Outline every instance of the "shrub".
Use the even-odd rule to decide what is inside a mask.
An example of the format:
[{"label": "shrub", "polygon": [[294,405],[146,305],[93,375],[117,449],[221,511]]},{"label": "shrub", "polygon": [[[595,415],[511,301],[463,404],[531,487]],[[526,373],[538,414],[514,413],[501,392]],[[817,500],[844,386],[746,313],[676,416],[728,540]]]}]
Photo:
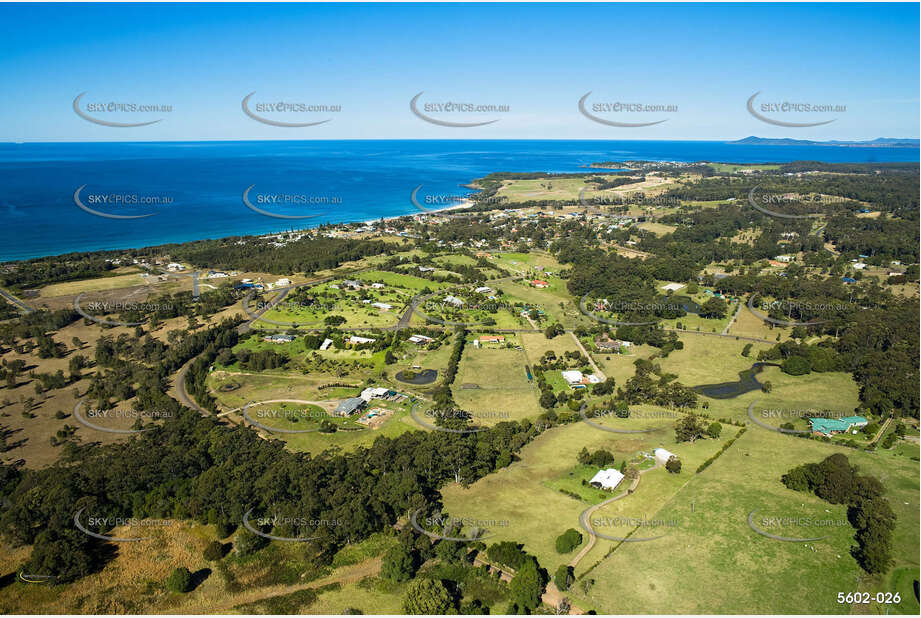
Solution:
[{"label": "shrub", "polygon": [[580,532],[572,528],[570,528],[556,538],[555,545],[556,551],[561,554],[569,553],[581,544],[582,540],[582,536]]},{"label": "shrub", "polygon": [[213,561],[217,561],[223,558],[225,554],[225,546],[218,541],[211,541],[206,547],[203,553],[204,560]]},{"label": "shrub", "polygon": [[254,534],[247,529],[243,529],[235,536],[234,548],[237,553],[241,555],[248,555],[256,552],[267,544],[267,540],[263,537]]},{"label": "shrub", "polygon": [[665,465],[666,470],[670,473],[676,474],[680,473],[682,465],[680,460],[676,456],[671,456],[667,461]]},{"label": "shrub", "polygon": [[230,536],[234,531],[236,527],[235,525],[229,522],[225,521],[219,521],[216,525],[216,534],[219,539],[224,539]]},{"label": "shrub", "polygon": [[165,584],[166,588],[172,592],[183,593],[189,592],[192,588],[192,578],[191,573],[187,567],[176,567],[167,578]]},{"label": "shrub", "polygon": [[573,575],[573,567],[564,564],[559,566],[554,576],[554,580],[556,585],[559,590],[564,591],[568,590],[571,585],[574,578]]}]

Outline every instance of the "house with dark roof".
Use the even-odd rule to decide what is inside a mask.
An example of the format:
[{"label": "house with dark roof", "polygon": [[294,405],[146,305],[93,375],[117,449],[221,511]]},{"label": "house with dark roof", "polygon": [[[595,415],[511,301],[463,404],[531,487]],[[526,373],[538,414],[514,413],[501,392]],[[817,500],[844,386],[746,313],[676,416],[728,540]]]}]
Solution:
[{"label": "house with dark roof", "polygon": [[349,416],[357,412],[366,405],[367,402],[361,397],[355,397],[342,400],[335,409],[335,414],[342,416]]}]

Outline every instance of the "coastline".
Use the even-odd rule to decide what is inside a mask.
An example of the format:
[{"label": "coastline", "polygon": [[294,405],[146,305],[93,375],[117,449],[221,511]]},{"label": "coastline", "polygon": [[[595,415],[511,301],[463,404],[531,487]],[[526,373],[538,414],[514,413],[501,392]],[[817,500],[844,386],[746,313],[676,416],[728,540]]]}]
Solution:
[{"label": "coastline", "polygon": [[[404,217],[415,217],[421,215],[438,215],[449,211],[469,208],[475,205],[474,201],[466,198],[455,205],[436,208],[425,210],[421,210],[417,213],[411,213],[407,214],[382,217],[358,222],[345,222],[334,225],[351,225],[357,223],[368,225],[382,221],[388,221],[400,219]],[[304,228],[304,230],[316,228]]]},{"label": "coastline", "polygon": [[[634,161],[689,163],[704,161],[755,164],[794,162],[917,164],[917,150],[906,148],[832,148],[821,146],[774,146],[729,144],[717,141],[597,140],[544,140],[294,141],[258,142],[184,142],[178,145],[146,142],[25,144],[12,148],[0,148],[0,182],[5,186],[4,207],[5,226],[0,231],[0,264],[65,255],[98,253],[245,236],[261,236],[356,224],[442,213],[445,217],[471,206],[470,201],[415,205],[409,200],[413,188],[424,184],[427,194],[456,195],[460,186],[471,193],[470,180],[498,172],[558,174],[600,172],[599,162]],[[300,194],[338,197],[339,202],[325,210],[322,219],[281,221],[258,216],[240,203],[239,193],[252,184],[265,194]],[[76,187],[87,186],[85,193],[101,195],[121,194],[170,199],[168,210],[145,219],[115,221],[89,215],[72,202]],[[99,172],[98,161],[109,161],[105,175]],[[140,207],[138,214],[155,212],[156,207]]]}]

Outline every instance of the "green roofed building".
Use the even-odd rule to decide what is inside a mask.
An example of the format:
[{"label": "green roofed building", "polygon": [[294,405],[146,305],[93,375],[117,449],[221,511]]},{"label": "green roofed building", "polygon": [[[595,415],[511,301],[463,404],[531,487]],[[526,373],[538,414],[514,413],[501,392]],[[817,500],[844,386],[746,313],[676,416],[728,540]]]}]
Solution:
[{"label": "green roofed building", "polygon": [[867,425],[868,421],[865,417],[859,416],[836,418],[808,418],[813,432],[820,433],[827,436],[836,433],[846,432],[850,430],[854,427],[863,427]]}]

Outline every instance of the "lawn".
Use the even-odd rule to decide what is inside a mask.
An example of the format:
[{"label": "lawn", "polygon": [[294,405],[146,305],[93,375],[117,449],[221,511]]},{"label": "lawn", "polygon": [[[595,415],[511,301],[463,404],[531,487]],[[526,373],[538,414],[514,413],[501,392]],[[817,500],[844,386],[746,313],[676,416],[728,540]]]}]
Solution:
[{"label": "lawn", "polygon": [[[407,431],[415,430],[419,428],[409,415],[408,406],[373,399],[369,407],[385,408],[393,411],[392,415],[378,428],[359,431],[340,431],[330,434],[316,432],[297,434],[276,434],[278,438],[283,439],[286,443],[289,450],[297,452],[308,452],[315,455],[327,449],[340,449],[348,453],[360,447],[368,447],[380,436],[395,437]],[[358,424],[353,420],[348,420],[354,426]]]},{"label": "lawn", "polygon": [[575,328],[579,326],[592,326],[592,320],[580,312],[577,300],[568,293],[565,281],[556,277],[541,276],[537,277],[550,282],[550,288],[535,288],[523,282],[506,282],[499,287],[516,302],[521,302],[542,310],[551,319],[562,324],[564,328]]},{"label": "lawn", "polygon": [[147,285],[147,280],[138,272],[111,276],[100,277],[84,280],[55,283],[42,287],[40,293],[41,297],[50,297],[70,295],[75,295],[86,292],[110,290],[135,286]]},{"label": "lawn", "polygon": [[[896,562],[917,566],[918,545],[917,464],[906,460],[893,466],[874,455],[751,428],[730,449],[700,475],[689,476],[687,484],[661,508],[647,511],[649,518],[678,522],[674,531],[653,543],[625,543],[603,561],[584,578],[596,582],[584,593],[578,583],[574,588],[574,602],[583,607],[626,613],[724,613],[833,614],[849,613],[851,608],[836,604],[837,591],[853,591],[860,571],[849,552],[854,532],[850,525],[839,525],[846,517],[846,508],[823,502],[813,495],[786,490],[779,477],[795,465],[824,458],[834,452],[843,452],[866,473],[883,476],[898,520],[894,544]],[[748,527],[747,514],[758,509],[757,523],[772,533],[803,538],[826,536],[822,541],[802,543],[781,542],[759,536]],[[804,517],[838,522],[830,526],[765,526],[762,517]],[[870,590],[889,589],[864,577]],[[595,549],[588,558],[603,556]]]},{"label": "lawn", "polygon": [[[624,489],[619,488],[612,492],[602,490],[583,483],[587,483],[600,469],[594,466],[578,464],[557,478],[544,481],[545,486],[555,491],[568,492],[578,494],[587,505],[596,504],[615,495]],[[619,467],[619,461],[614,465]]]},{"label": "lawn", "polygon": [[[350,418],[331,415],[320,406],[312,404],[302,404],[290,402],[280,402],[253,405],[248,407],[246,411],[247,416],[254,422],[267,428],[291,431],[316,431],[320,426],[321,422],[325,421],[334,425],[340,430],[347,431],[357,431],[363,429],[362,425],[355,422],[354,417]],[[292,434],[275,434],[279,437]]]},{"label": "lawn", "polygon": [[[654,428],[652,432],[640,434],[620,434],[603,431],[582,422],[548,430],[522,450],[519,461],[476,482],[467,489],[453,483],[443,488],[442,493],[448,512],[455,517],[469,517],[509,521],[509,525],[489,531],[494,535],[489,542],[510,540],[523,543],[526,551],[537,556],[541,565],[553,572],[558,565],[570,561],[575,554],[560,555],[555,551],[554,539],[568,528],[580,529],[579,515],[589,504],[565,494],[554,487],[578,465],[578,453],[584,447],[591,451],[605,448],[614,454],[617,467],[625,459],[633,459],[638,452],[662,446],[679,455],[685,463],[685,472],[673,476],[661,469],[644,474],[635,494],[612,504],[629,505],[631,515],[653,514],[686,480],[695,467],[716,450],[723,441],[735,433],[727,427],[721,440],[700,440],[693,445],[675,446],[672,420],[616,419],[621,426],[632,428]],[[600,538],[598,543],[602,556],[612,543]],[[620,611],[611,606],[607,611]]]},{"label": "lawn", "polygon": [[636,225],[637,228],[648,231],[658,236],[670,234],[676,230],[677,226],[658,223],[650,222],[643,222]]},{"label": "lawn", "polygon": [[739,313],[736,320],[730,329],[729,334],[740,336],[753,337],[775,341],[778,335],[782,336],[780,341],[789,340],[792,327],[784,327],[768,323],[754,315],[747,307],[743,307]]},{"label": "lawn", "polygon": [[[626,380],[635,374],[635,361],[639,359],[645,359],[659,350],[649,345],[630,346],[628,354],[621,354],[610,352],[592,352],[592,357],[596,363],[602,370],[606,377],[614,377],[617,388],[623,386]],[[592,349],[586,344],[586,349]]]},{"label": "lawn", "polygon": [[[502,187],[496,195],[506,197],[513,202],[524,202],[542,200],[570,201],[578,198],[582,189],[587,186],[584,178],[575,178],[520,179],[504,181]],[[635,183],[616,187],[622,190],[636,190],[643,183]],[[613,175],[598,174],[603,178],[612,179],[619,176]]]},{"label": "lawn", "polygon": [[[542,412],[538,402],[539,393],[535,384],[528,382],[525,370],[526,359],[522,351],[505,348],[474,348],[469,342],[465,348],[452,389],[455,401],[463,409],[471,412],[481,424],[491,425],[504,421],[535,417]],[[477,388],[465,388],[464,385],[476,385]]]},{"label": "lawn", "polygon": [[366,271],[355,276],[355,279],[370,282],[379,282],[391,286],[403,288],[416,292],[425,288],[435,289],[447,287],[447,284],[432,281],[411,275],[407,274],[396,273],[388,271]]}]

